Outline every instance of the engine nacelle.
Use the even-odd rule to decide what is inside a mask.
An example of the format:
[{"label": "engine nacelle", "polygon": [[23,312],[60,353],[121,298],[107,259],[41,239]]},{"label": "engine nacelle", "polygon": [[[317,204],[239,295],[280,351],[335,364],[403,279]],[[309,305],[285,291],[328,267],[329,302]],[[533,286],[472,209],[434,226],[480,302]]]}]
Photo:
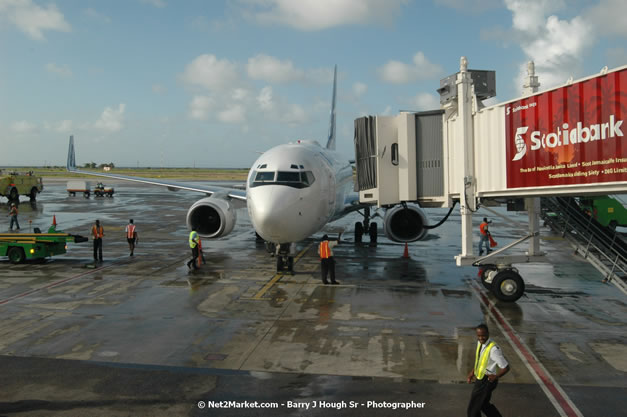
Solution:
[{"label": "engine nacelle", "polygon": [[384,232],[389,239],[393,241],[402,243],[415,241],[423,239],[427,233],[427,229],[423,226],[427,225],[427,219],[423,210],[418,205],[408,204],[406,208],[401,205],[397,205],[392,208],[387,210],[384,217]]},{"label": "engine nacelle", "polygon": [[234,227],[236,220],[236,211],[233,205],[227,200],[220,198],[208,197],[198,201],[191,206],[187,213],[186,220],[187,225],[190,230],[195,227],[197,232],[201,237],[208,238],[217,238],[229,234]]}]

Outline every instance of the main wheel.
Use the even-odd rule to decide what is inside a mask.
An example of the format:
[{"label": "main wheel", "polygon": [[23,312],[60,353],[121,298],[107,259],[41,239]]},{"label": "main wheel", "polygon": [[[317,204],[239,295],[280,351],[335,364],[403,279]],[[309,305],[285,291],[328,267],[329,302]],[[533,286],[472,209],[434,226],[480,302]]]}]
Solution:
[{"label": "main wheel", "polygon": [[524,282],[518,273],[511,269],[506,269],[497,273],[492,282],[492,291],[498,300],[512,302],[518,300],[523,295],[525,287]]},{"label": "main wheel", "polygon": [[36,187],[32,187],[32,188],[29,195],[30,199],[30,201],[36,201],[36,199],[38,191]]},{"label": "main wheel", "polygon": [[15,264],[23,262],[25,258],[25,255],[23,249],[19,247],[12,247],[8,249],[7,255],[8,257],[10,262]]},{"label": "main wheel", "polygon": [[9,200],[14,201],[18,200],[19,198],[17,187],[16,189],[15,187],[11,189],[9,196]]},{"label": "main wheel", "polygon": [[369,233],[370,241],[371,243],[375,243],[377,242],[378,234],[377,224],[375,222],[371,222],[369,228]]},{"label": "main wheel", "polygon": [[355,225],[354,235],[355,237],[355,243],[361,243],[364,232],[364,228],[362,223],[360,222],[356,222]]}]

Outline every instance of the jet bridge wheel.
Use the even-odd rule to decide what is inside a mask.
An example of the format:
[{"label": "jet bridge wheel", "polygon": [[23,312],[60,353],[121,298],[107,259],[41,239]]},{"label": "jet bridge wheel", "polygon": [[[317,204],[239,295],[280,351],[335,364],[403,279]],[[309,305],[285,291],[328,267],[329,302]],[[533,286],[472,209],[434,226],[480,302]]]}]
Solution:
[{"label": "jet bridge wheel", "polygon": [[525,285],[521,276],[513,269],[504,269],[496,274],[492,283],[492,292],[499,300],[503,301],[512,302],[517,300],[524,294]]},{"label": "jet bridge wheel", "polygon": [[364,232],[364,227],[362,223],[360,222],[356,222],[355,225],[354,235],[355,237],[355,243],[361,243]]},{"label": "jet bridge wheel", "polygon": [[479,274],[482,285],[488,290],[492,290],[494,280],[491,282],[487,282],[488,275],[491,271],[495,271],[497,269],[495,265],[483,265],[479,267]]}]

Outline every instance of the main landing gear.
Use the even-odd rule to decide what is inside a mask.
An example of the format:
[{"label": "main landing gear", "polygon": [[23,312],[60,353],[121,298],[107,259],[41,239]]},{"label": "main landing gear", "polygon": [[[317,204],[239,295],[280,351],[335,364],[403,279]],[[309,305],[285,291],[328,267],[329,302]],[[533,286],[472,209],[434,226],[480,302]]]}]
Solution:
[{"label": "main landing gear", "polygon": [[512,302],[518,300],[524,292],[525,286],[524,282],[517,269],[513,267],[509,266],[502,268],[497,267],[497,265],[481,265],[479,268],[479,276],[484,287],[492,292],[498,300]]},{"label": "main landing gear", "polygon": [[377,243],[378,233],[377,224],[374,222],[370,222],[370,208],[365,206],[363,214],[364,218],[363,222],[356,222],[354,232],[355,243],[362,243],[363,235],[367,232],[369,235],[371,245],[375,245]]}]

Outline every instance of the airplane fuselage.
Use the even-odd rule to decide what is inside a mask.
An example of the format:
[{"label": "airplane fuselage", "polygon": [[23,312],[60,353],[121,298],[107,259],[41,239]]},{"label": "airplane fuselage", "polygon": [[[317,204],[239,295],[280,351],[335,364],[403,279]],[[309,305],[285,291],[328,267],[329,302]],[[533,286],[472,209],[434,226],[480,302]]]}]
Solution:
[{"label": "airplane fuselage", "polygon": [[353,191],[352,168],[348,161],[343,161],[336,151],[321,147],[317,142],[305,141],[276,146],[265,153],[255,161],[248,175],[247,186],[247,206],[250,218],[255,229],[260,236],[267,241],[275,243],[283,243],[298,242],[319,231],[328,223],[340,217],[344,211],[347,194]]}]

